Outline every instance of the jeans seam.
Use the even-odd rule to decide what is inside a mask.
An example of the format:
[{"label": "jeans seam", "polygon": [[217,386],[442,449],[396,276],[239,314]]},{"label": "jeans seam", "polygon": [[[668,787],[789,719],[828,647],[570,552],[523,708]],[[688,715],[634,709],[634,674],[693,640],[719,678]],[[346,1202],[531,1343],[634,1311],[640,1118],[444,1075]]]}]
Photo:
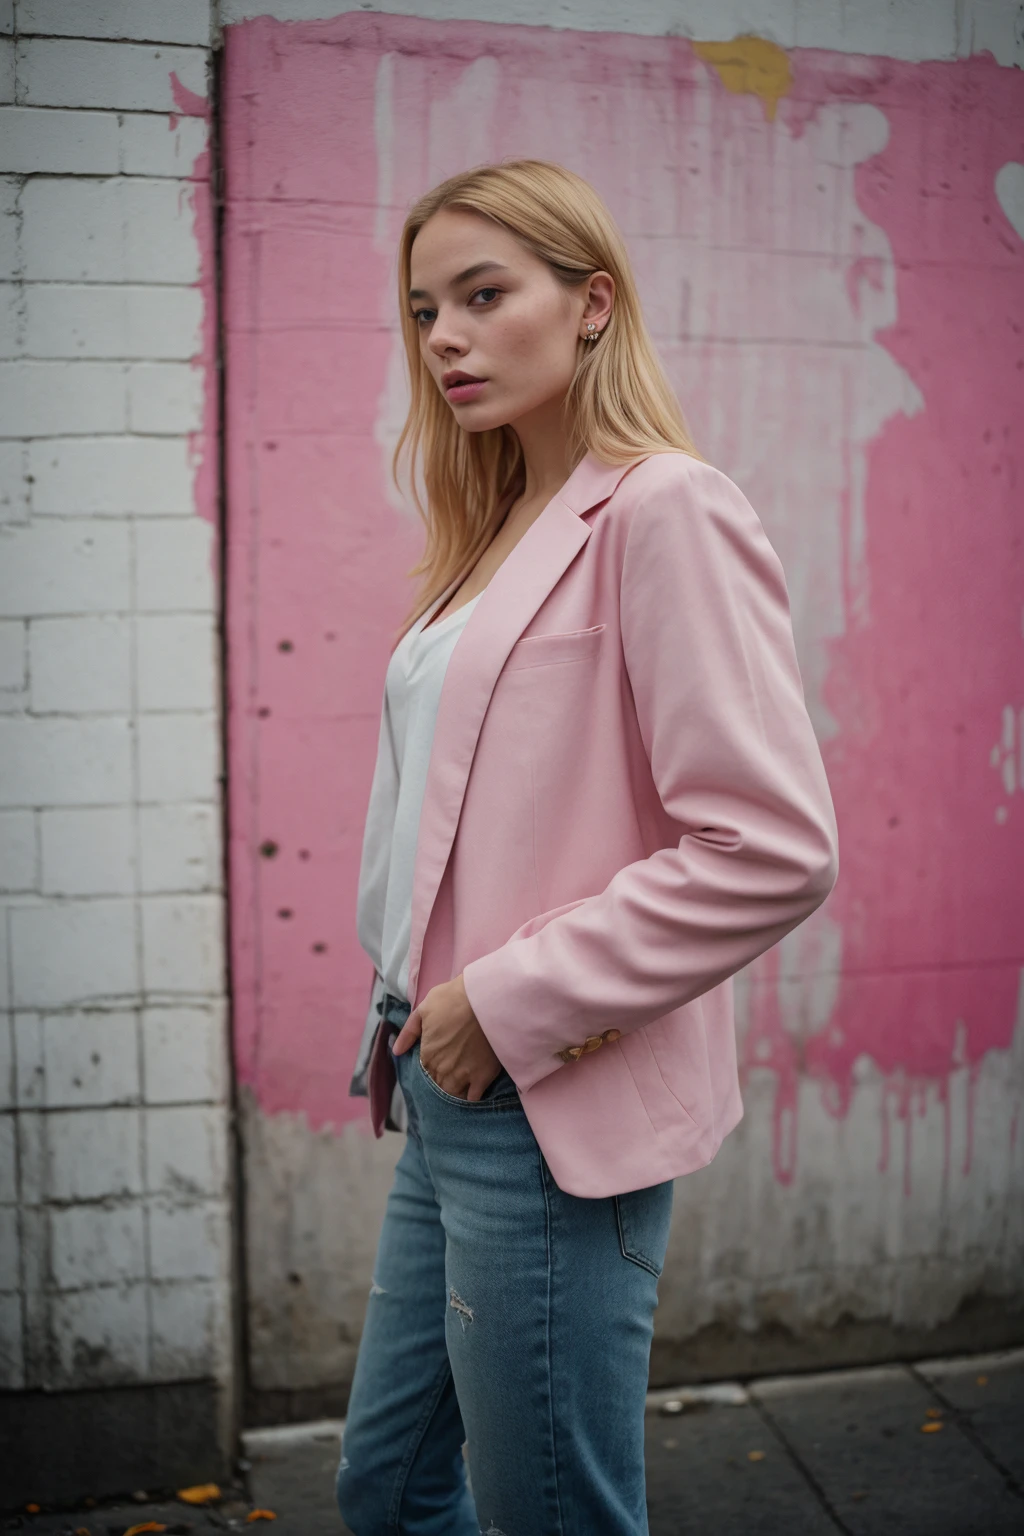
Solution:
[{"label": "jeans seam", "polygon": [[549,1433],[552,1452],[553,1482],[557,1528],[553,1536],[564,1536],[564,1523],[562,1513],[559,1484],[559,1466],[554,1405],[554,1393],[552,1347],[552,1295],[553,1273],[552,1250],[552,1219],[550,1198],[543,1155],[538,1148],[541,1181],[545,1210],[545,1235],[547,1266],[547,1296],[545,1338],[547,1369]]},{"label": "jeans seam", "polygon": [[399,1520],[401,1506],[412,1465],[439,1404],[445,1388],[451,1378],[450,1363],[446,1362],[439,1371],[433,1391],[428,1395],[424,1410],[412,1433],[407,1449],[400,1463],[387,1517],[390,1536],[402,1536]]},{"label": "jeans seam", "polygon": [[628,1262],[632,1262],[649,1272],[656,1279],[660,1279],[660,1271],[653,1262],[639,1249],[631,1252],[628,1248],[622,1222],[620,1195],[614,1195],[614,1202],[620,1247],[623,1256]]}]

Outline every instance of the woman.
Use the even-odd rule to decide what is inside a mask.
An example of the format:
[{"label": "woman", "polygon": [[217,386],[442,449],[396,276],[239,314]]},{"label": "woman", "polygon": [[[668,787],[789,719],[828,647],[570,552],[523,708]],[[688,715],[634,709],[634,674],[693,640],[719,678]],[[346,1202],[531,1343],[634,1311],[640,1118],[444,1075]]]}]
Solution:
[{"label": "woman", "polygon": [[441,184],[409,213],[400,245],[400,296],[413,395],[400,448],[422,472],[427,536],[422,588],[390,663],[360,879],[358,931],[380,983],[354,1087],[368,1083],[375,1130],[404,1123],[408,1132],[387,1208],[345,1431],[337,1499],[354,1535],[633,1536],[646,1531],[642,1424],[657,1281],[665,1258],[673,1179],[707,1164],[741,1115],[729,977],[818,907],[836,878],[836,828],[823,766],[804,705],[781,567],[743,493],[697,454],[647,336],[624,243],[589,184],[556,165],[524,160],[476,169]]}]

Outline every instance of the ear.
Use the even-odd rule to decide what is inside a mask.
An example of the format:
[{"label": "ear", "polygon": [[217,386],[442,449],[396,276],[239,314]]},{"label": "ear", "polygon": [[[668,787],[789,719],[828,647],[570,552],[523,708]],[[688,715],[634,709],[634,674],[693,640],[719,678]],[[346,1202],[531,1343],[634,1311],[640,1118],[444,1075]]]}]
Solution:
[{"label": "ear", "polygon": [[597,271],[589,277],[581,323],[581,327],[584,331],[588,323],[595,324],[600,332],[607,324],[612,312],[615,292],[615,281],[611,275],[603,271]]}]

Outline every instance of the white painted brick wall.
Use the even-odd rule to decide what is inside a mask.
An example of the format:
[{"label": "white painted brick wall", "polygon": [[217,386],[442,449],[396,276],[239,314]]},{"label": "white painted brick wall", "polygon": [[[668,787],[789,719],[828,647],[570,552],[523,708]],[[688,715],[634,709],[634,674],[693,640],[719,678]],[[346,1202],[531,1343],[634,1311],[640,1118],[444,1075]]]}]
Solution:
[{"label": "white painted brick wall", "polygon": [[157,47],[122,42],[30,38],[16,43],[15,99],[26,106],[71,107],[167,112],[178,110],[174,87],[175,78],[191,95],[206,96],[207,54],[205,48]]},{"label": "white painted brick wall", "polygon": [[197,511],[191,435],[203,426],[203,312],[196,216],[209,196],[208,124],[189,107],[208,93],[210,0],[18,0],[0,0],[0,1207],[0,1388],[64,1389],[216,1374],[230,1390],[231,1238],[222,861],[216,555],[210,507]]}]

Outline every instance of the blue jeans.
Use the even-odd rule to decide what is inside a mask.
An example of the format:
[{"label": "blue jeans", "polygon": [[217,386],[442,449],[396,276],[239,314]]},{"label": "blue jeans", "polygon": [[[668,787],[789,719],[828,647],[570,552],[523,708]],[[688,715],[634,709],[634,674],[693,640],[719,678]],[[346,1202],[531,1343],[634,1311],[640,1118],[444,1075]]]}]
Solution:
[{"label": "blue jeans", "polygon": [[[417,1047],[394,1061],[408,1112],[408,1133],[387,1205],[348,1410],[337,1482],[338,1507],[354,1536],[643,1536],[647,1527],[643,1451],[645,1398],[657,1285],[668,1241],[672,1182],[603,1200],[572,1197],[555,1186],[510,1078],[503,1072],[474,1105],[445,1093],[426,1075]],[[388,999],[387,1020],[400,1026],[409,1009]],[[461,1448],[467,1440],[471,1493]]]}]

